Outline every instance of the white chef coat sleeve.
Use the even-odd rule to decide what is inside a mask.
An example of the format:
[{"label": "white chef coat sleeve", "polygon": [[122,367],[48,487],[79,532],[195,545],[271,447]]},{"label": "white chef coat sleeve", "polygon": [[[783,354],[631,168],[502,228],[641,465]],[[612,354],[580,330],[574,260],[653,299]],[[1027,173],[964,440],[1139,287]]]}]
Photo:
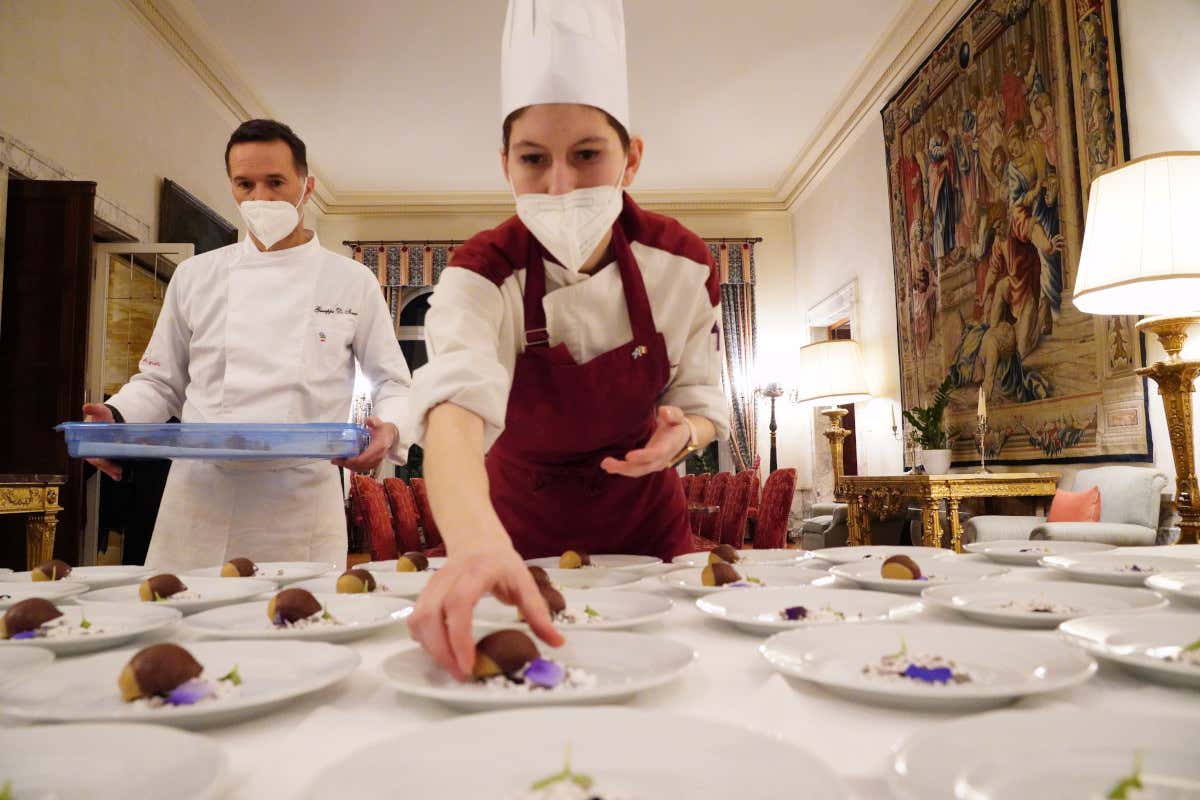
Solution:
[{"label": "white chef coat sleeve", "polygon": [[449,268],[444,271],[432,296],[425,320],[425,333],[429,362],[414,373],[411,409],[412,428],[416,442],[423,442],[428,412],[442,403],[450,402],[479,416],[484,421],[484,450],[488,449],[503,431],[512,376],[499,354],[500,332],[504,317],[504,299],[499,287],[489,279],[467,268]]},{"label": "white chef coat sleeve", "polygon": [[387,455],[394,463],[403,464],[407,461],[409,448],[414,441],[409,424],[408,406],[411,388],[411,375],[393,328],[390,312],[376,282],[369,277],[365,280],[364,297],[360,304],[359,318],[352,349],[363,373],[372,387],[373,414],[386,423],[393,423],[400,434]]},{"label": "white chef coat sleeve", "polygon": [[163,303],[150,340],[139,363],[139,371],[115,394],[105,402],[119,411],[126,423],[162,423],[173,417],[181,417],[188,380],[189,352],[192,332],[181,308],[180,296],[186,280],[188,261],[181,264],[168,284]]},{"label": "white chef coat sleeve", "polygon": [[718,318],[719,308],[712,305],[705,284],[700,284],[695,290],[695,299],[686,329],[686,339],[676,372],[662,399],[663,404],[677,406],[687,414],[708,418],[714,425],[719,439],[728,438],[730,415],[721,380],[721,353],[718,347]]}]

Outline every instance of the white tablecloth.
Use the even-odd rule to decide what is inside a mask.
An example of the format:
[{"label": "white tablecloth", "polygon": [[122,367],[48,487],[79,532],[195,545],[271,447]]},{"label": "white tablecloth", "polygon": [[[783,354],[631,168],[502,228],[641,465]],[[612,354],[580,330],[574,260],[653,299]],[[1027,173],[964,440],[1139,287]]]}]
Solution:
[{"label": "white tablecloth", "polygon": [[[690,596],[672,590],[651,576],[629,589],[671,596],[677,604],[664,622],[644,627],[643,632],[674,638],[695,648],[700,660],[674,684],[637,696],[630,705],[728,722],[778,735],[820,757],[844,778],[852,796],[865,799],[893,797],[886,783],[890,751],[911,734],[960,714],[894,710],[841,699],[805,682],[788,679],[773,671],[755,650],[764,638],[747,634],[700,613]],[[287,798],[301,796],[306,785],[322,770],[364,744],[456,716],[456,712],[435,702],[406,697],[390,687],[381,674],[380,661],[399,648],[411,645],[403,625],[350,645],[363,656],[360,668],[343,683],[252,721],[203,732],[224,747],[231,761],[229,798]],[[1077,689],[1019,702],[1015,708],[1066,706],[1086,709],[1200,715],[1200,692],[1147,683],[1104,663],[1097,675]],[[1013,568],[1000,581],[1067,580],[1046,569]],[[931,621],[972,624],[952,613],[924,609],[909,622]],[[396,753],[397,791],[406,765],[419,769],[420,753]],[[1012,629],[1015,634],[1054,637],[1055,631],[1031,632]],[[966,555],[960,558],[979,561],[983,557]]]}]

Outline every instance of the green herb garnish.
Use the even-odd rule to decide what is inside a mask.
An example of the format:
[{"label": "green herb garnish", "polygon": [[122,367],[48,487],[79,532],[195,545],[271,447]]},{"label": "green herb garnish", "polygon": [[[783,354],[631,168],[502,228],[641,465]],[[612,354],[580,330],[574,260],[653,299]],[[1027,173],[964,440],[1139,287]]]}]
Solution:
[{"label": "green herb garnish", "polygon": [[225,681],[229,681],[232,685],[237,686],[241,685],[243,681],[239,673],[237,664],[229,672],[217,680],[224,682]]},{"label": "green herb garnish", "polygon": [[846,616],[843,612],[837,611],[827,604],[823,610],[835,616],[839,620],[845,620]]},{"label": "green herb garnish", "polygon": [[1105,797],[1109,800],[1129,800],[1129,794],[1132,790],[1144,788],[1141,780],[1142,762],[1141,752],[1134,754],[1134,769],[1132,773],[1118,781]]},{"label": "green herb garnish", "polygon": [[1182,648],[1181,652],[1190,652],[1200,650],[1200,639],[1197,640],[1189,644]]},{"label": "green herb garnish", "polygon": [[11,781],[6,780],[0,788],[0,800],[13,800]]},{"label": "green herb garnish", "polygon": [[158,592],[154,592],[154,602],[162,602],[166,600],[166,598],[162,597]]},{"label": "green herb garnish", "polygon": [[87,620],[86,616],[81,614],[80,627],[84,629],[89,629],[92,625],[89,620]]},{"label": "green herb garnish", "polygon": [[325,606],[322,606],[322,610],[321,619],[324,620],[329,620],[333,618],[332,616]]},{"label": "green herb garnish", "polygon": [[559,772],[537,781],[530,786],[531,791],[541,790],[557,783],[569,782],[586,790],[591,788],[594,780],[589,776],[572,772],[570,764],[571,751],[569,742],[567,745],[563,769]]},{"label": "green herb garnish", "polygon": [[747,576],[746,581],[757,584],[762,584],[762,581],[759,579],[751,576]]},{"label": "green herb garnish", "polygon": [[599,612],[598,612],[589,605],[585,605],[584,612],[587,616],[591,618],[595,618],[600,616]]},{"label": "green herb garnish", "polygon": [[904,658],[907,654],[907,647],[906,642],[903,636],[900,637],[901,644],[900,648],[897,652],[884,655],[884,658]]}]

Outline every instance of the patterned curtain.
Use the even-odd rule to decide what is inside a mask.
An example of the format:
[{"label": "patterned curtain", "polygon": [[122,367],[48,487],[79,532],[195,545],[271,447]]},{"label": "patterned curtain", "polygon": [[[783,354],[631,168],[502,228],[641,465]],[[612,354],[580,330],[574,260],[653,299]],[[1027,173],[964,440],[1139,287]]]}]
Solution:
[{"label": "patterned curtain", "polygon": [[[705,240],[719,271],[721,288],[721,347],[724,351],[722,380],[731,411],[731,433],[730,448],[737,470],[751,468],[757,456],[754,372],[756,342],[754,245],[760,240],[756,238],[710,238]],[[354,259],[362,263],[376,275],[394,320],[398,321],[403,289],[434,286],[461,241],[390,240],[386,241],[344,241]]]}]

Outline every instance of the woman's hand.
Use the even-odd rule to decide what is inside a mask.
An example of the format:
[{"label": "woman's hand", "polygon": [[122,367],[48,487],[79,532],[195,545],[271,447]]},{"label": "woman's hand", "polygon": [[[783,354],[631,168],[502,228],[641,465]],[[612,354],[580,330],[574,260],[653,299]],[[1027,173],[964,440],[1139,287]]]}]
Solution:
[{"label": "woman's hand", "polygon": [[623,460],[610,457],[604,459],[600,465],[605,472],[629,477],[639,477],[660,471],[671,466],[671,460],[691,442],[692,431],[682,410],[673,406],[661,406],[658,410],[655,429],[644,448],[628,452]]},{"label": "woman's hand", "polygon": [[[92,422],[111,423],[116,422],[112,412],[106,405],[98,403],[88,403],[83,405],[82,410],[84,414],[84,422]],[[92,465],[115,481],[120,481],[122,476],[122,468],[117,464],[107,459],[99,458],[89,458],[85,461]]]},{"label": "woman's hand", "polygon": [[333,459],[332,464],[356,472],[369,472],[374,470],[382,461],[398,438],[399,434],[396,425],[384,422],[376,417],[368,417],[365,422],[370,434],[369,442],[366,448],[356,457]]},{"label": "woman's hand", "polygon": [[502,602],[517,607],[535,635],[553,647],[561,646],[565,639],[552,625],[549,610],[526,565],[506,537],[454,552],[444,566],[436,571],[420,595],[416,607],[407,624],[412,638],[421,644],[436,662],[459,680],[465,680],[470,673],[475,659],[475,645],[471,627],[473,609],[483,595],[490,593]]}]

